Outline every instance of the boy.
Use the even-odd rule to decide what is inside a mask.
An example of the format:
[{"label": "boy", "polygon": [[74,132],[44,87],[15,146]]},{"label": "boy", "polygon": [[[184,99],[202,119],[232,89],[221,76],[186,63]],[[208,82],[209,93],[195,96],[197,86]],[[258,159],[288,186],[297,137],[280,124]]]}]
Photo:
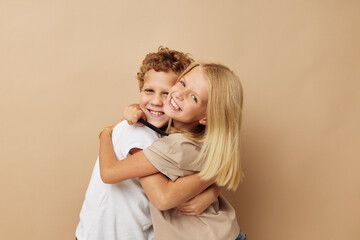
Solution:
[{"label": "boy", "polygon": [[[78,240],[92,239],[97,240],[110,240],[115,239],[142,240],[153,239],[154,236],[149,208],[149,202],[137,178],[131,179],[115,184],[105,184],[101,181],[99,166],[99,159],[97,159],[80,214],[80,221],[76,230],[76,236]],[[140,91],[140,107],[144,111],[147,121],[159,128],[164,127],[168,122],[168,118],[164,115],[163,108],[163,103],[166,98],[168,92],[175,83],[178,76],[193,60],[186,54],[163,47],[159,47],[158,52],[147,54],[137,75]],[[128,125],[126,121],[122,121],[113,129],[112,136],[112,141],[117,159],[121,160],[131,154],[136,150],[145,148],[160,137],[155,132],[148,128]]]}]

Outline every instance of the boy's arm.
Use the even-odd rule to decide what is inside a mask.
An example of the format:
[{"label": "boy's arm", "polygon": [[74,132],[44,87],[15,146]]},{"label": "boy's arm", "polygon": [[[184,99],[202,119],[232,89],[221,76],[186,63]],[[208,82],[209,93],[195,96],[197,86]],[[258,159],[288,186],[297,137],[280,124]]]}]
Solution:
[{"label": "boy's arm", "polygon": [[[141,177],[153,174],[158,172],[158,171],[145,156],[142,151],[138,151],[138,152],[120,161],[118,161],[114,151],[111,136],[108,131],[103,131],[100,136],[100,146],[99,155],[100,171],[101,177],[104,183],[116,183],[128,179],[136,177]],[[109,126],[110,130],[113,129]]]},{"label": "boy's arm", "polygon": [[179,178],[174,182],[168,179],[167,177],[160,173],[140,178],[140,183],[142,184],[143,188],[151,203],[157,208],[162,211],[170,209],[175,207],[182,203],[183,203],[199,194],[212,184],[214,183],[214,179],[206,180],[201,179],[199,175],[195,174],[188,176]]},{"label": "boy's arm", "polygon": [[180,211],[182,214],[187,215],[198,215],[200,214],[210,206],[218,197],[220,193],[221,188],[214,183],[209,187],[203,191],[203,192],[191,199],[177,206],[176,209]]}]

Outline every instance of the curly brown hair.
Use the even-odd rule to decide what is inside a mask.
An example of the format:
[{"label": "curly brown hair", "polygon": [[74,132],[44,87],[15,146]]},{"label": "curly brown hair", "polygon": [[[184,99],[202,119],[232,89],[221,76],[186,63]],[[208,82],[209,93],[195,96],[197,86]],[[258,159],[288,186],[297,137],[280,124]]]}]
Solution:
[{"label": "curly brown hair", "polygon": [[185,54],[179,51],[171,50],[169,48],[160,46],[158,49],[158,52],[148,53],[143,61],[139,71],[137,74],[137,78],[139,82],[139,87],[140,92],[144,84],[144,80],[146,72],[152,69],[158,72],[160,71],[165,72],[172,70],[174,72],[179,75],[188,67],[190,63],[194,61],[189,54]]}]

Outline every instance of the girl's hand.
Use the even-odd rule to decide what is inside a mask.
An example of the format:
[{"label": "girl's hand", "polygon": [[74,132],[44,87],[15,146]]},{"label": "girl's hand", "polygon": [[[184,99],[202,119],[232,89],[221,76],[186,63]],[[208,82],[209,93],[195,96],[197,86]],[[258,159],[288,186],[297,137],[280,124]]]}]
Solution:
[{"label": "girl's hand", "polygon": [[215,184],[211,185],[211,186],[195,197],[180,205],[175,208],[180,211],[182,214],[187,215],[198,215],[200,214],[210,206],[217,198],[220,192],[220,187],[219,187]]},{"label": "girl's hand", "polygon": [[131,125],[135,124],[141,126],[144,124],[138,123],[138,121],[141,117],[142,118],[146,121],[146,117],[144,113],[141,109],[139,105],[140,104],[132,104],[125,108],[123,115],[123,118]]}]

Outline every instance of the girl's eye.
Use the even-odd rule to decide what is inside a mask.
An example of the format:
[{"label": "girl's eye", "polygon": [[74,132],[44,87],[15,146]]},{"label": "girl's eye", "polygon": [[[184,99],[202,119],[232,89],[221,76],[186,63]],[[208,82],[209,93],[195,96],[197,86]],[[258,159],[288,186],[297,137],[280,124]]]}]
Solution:
[{"label": "girl's eye", "polygon": [[170,94],[167,92],[162,93],[165,95],[166,95]]},{"label": "girl's eye", "polygon": [[191,96],[193,100],[197,103],[198,101],[197,97],[193,95]]},{"label": "girl's eye", "polygon": [[179,83],[185,87],[186,86],[184,81],[180,80]]},{"label": "girl's eye", "polygon": [[154,92],[154,90],[150,89],[146,89],[143,91],[150,93]]}]

